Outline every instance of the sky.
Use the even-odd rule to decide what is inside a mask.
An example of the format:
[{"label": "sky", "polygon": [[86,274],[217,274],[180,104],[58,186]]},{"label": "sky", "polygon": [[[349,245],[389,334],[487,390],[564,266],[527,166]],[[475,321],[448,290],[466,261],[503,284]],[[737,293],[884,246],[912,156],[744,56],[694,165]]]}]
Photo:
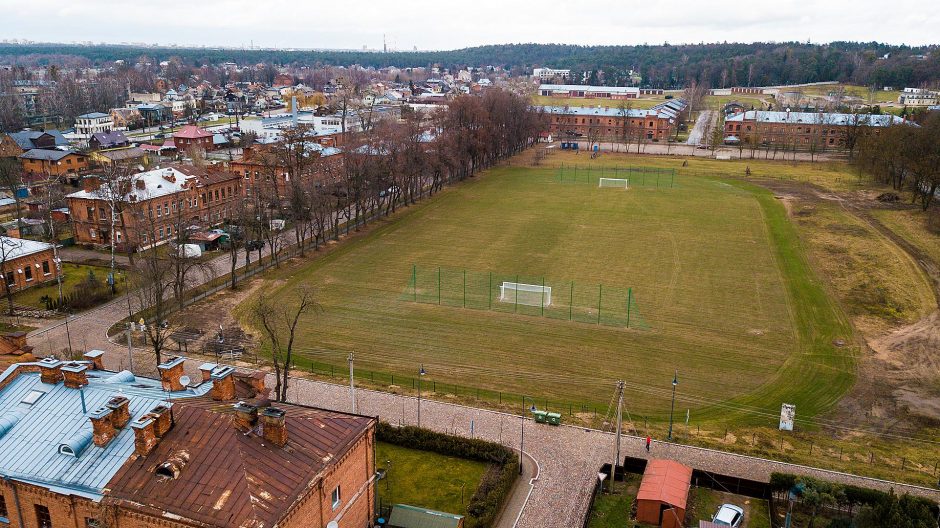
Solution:
[{"label": "sky", "polygon": [[273,0],[200,0],[193,2],[170,2],[150,0],[0,0],[0,40],[22,39],[40,42],[146,43],[163,45],[288,48],[382,49],[384,35],[390,50],[440,50],[501,43],[644,44],[717,42],[796,41],[820,43],[840,40],[869,41],[916,45],[940,43],[940,10],[921,0],[829,0],[715,1],[605,0],[480,0],[453,2],[438,0],[379,1]]}]

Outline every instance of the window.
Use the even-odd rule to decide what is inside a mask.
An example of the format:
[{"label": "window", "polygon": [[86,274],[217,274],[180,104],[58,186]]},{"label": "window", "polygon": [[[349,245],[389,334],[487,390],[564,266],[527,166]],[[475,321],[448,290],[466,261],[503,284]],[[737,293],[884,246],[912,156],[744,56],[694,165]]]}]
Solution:
[{"label": "window", "polygon": [[99,218],[105,218],[105,210],[103,207],[99,207],[98,211],[99,213]]},{"label": "window", "polygon": [[158,234],[159,234],[159,239],[165,238],[164,237],[164,227],[160,226]]},{"label": "window", "polygon": [[0,494],[0,518],[4,518],[5,519],[9,517],[4,497]]},{"label": "window", "polygon": [[6,279],[8,286],[15,286],[15,277],[13,271],[8,271],[10,272],[6,272]]},{"label": "window", "polygon": [[24,272],[26,279],[27,283],[28,282],[33,280],[32,268],[31,265],[27,265],[25,266],[24,267]]},{"label": "window", "polygon": [[91,239],[96,239],[97,237],[97,235],[96,230],[92,228],[93,229],[89,229],[89,235]]},{"label": "window", "polygon": [[88,206],[86,209],[87,216],[88,220],[94,221],[94,207]]},{"label": "window", "polygon": [[332,492],[331,497],[332,505],[332,509],[335,510],[341,503],[341,489],[338,485]]},{"label": "window", "polygon": [[49,261],[43,261],[42,266],[43,273],[44,275],[48,275],[51,273],[50,268]]},{"label": "window", "polygon": [[94,518],[85,517],[85,527],[88,528],[99,528],[100,525],[98,520]]},{"label": "window", "polygon": [[37,524],[40,528],[52,528],[52,523],[50,513],[47,507],[42,505],[34,505]]}]

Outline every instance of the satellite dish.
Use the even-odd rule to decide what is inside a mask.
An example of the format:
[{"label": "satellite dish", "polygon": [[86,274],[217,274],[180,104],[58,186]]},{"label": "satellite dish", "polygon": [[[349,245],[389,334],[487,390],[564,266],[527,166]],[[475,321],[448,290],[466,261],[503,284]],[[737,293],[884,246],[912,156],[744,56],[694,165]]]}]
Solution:
[{"label": "satellite dish", "polygon": [[187,386],[190,384],[191,380],[188,376],[184,375],[182,376],[181,376],[179,381],[183,386]]}]

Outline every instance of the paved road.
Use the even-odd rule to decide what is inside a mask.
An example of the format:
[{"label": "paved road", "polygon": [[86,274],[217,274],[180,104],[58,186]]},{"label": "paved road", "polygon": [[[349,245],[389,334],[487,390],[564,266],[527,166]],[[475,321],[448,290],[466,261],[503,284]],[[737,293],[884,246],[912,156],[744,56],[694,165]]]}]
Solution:
[{"label": "paved road", "polygon": [[710,110],[704,110],[699,114],[686,142],[686,144],[696,146],[705,142],[705,134],[708,128],[709,124],[713,125],[717,119],[717,112]]}]

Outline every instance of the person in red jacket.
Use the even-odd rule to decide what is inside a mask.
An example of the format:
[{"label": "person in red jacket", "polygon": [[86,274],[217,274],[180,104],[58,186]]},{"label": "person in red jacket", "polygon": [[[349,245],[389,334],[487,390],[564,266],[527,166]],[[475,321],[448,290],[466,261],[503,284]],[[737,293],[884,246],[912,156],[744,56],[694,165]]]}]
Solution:
[{"label": "person in red jacket", "polygon": [[647,452],[650,452],[651,444],[651,436],[648,435],[646,438],[646,448]]}]

